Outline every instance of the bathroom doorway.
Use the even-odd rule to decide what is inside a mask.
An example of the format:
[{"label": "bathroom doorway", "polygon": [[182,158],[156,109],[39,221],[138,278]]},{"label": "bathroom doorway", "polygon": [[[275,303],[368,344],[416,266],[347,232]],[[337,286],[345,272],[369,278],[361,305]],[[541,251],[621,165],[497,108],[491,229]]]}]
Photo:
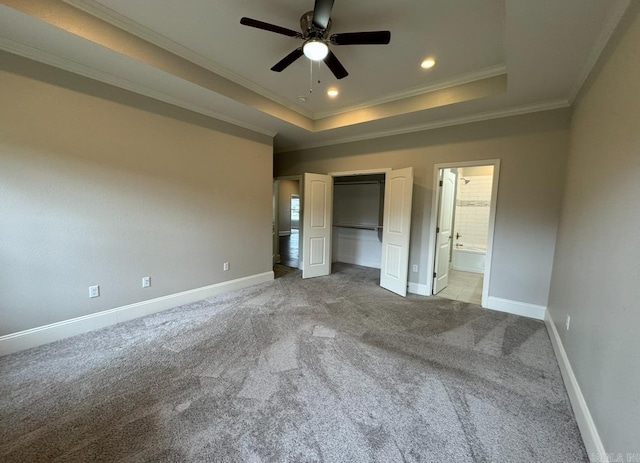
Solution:
[{"label": "bathroom doorway", "polygon": [[495,201],[497,190],[497,179],[499,163],[495,160],[486,162],[453,164],[445,166],[436,166],[436,184],[437,188],[434,200],[437,212],[432,230],[434,238],[432,247],[433,271],[432,294],[446,298],[485,306],[488,290],[491,251],[493,239],[493,225],[495,217]]}]

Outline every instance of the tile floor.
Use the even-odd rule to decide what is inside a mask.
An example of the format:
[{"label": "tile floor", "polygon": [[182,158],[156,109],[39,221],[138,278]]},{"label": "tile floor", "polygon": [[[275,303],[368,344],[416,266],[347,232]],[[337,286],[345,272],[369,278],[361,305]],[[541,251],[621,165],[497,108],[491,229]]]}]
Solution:
[{"label": "tile floor", "polygon": [[482,274],[460,271],[451,269],[449,276],[449,285],[436,295],[444,298],[468,302],[480,305],[482,296],[483,276]]}]

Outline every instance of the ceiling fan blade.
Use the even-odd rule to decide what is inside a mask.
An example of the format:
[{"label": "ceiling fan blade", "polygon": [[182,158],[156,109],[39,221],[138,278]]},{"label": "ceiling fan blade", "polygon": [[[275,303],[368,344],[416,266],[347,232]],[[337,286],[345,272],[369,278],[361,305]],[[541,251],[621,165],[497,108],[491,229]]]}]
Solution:
[{"label": "ceiling fan blade", "polygon": [[388,44],[390,41],[390,31],[373,31],[369,32],[361,32],[345,33],[333,34],[330,38],[331,43],[338,45],[353,45],[376,44]]},{"label": "ceiling fan blade", "polygon": [[335,76],[338,80],[348,76],[348,72],[346,70],[335,55],[330,50],[327,55],[324,59],[324,61],[327,66]]},{"label": "ceiling fan blade", "polygon": [[330,18],[334,2],[334,0],[315,0],[313,19],[312,21],[314,26],[320,29],[326,29],[328,25]]},{"label": "ceiling fan blade", "polygon": [[304,54],[301,46],[300,48],[296,49],[284,58],[271,68],[272,71],[278,72],[282,71],[294,62]]},{"label": "ceiling fan blade", "polygon": [[244,25],[264,30],[281,34],[291,37],[299,38],[303,37],[301,33],[282,27],[268,23],[246,17],[242,17],[240,21],[241,24]]}]

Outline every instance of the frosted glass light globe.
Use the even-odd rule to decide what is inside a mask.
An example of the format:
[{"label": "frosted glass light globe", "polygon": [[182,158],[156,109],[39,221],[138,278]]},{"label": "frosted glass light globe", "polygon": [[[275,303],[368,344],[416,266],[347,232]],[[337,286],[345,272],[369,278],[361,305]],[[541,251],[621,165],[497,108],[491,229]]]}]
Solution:
[{"label": "frosted glass light globe", "polygon": [[327,44],[317,39],[312,39],[303,44],[303,52],[305,56],[309,59],[313,61],[319,61],[324,59],[327,55],[329,51]]}]

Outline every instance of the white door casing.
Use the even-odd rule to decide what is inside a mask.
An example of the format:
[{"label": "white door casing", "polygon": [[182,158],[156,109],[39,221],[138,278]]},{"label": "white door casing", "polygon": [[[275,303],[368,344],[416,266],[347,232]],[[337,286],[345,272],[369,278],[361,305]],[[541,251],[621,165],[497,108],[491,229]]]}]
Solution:
[{"label": "white door casing", "polygon": [[456,174],[450,169],[442,169],[441,184],[439,188],[439,196],[438,217],[436,233],[436,247],[434,269],[433,295],[441,291],[448,285],[449,267],[453,229],[453,215],[455,196],[455,190]]},{"label": "white door casing", "polygon": [[404,297],[407,293],[410,236],[413,182],[413,167],[395,170],[386,173],[384,207],[382,252],[380,282],[380,286]]},{"label": "white door casing", "polygon": [[331,271],[331,244],[332,222],[333,192],[333,178],[328,175],[305,173],[303,182],[304,186],[303,205],[303,254],[302,279],[329,275]]}]

